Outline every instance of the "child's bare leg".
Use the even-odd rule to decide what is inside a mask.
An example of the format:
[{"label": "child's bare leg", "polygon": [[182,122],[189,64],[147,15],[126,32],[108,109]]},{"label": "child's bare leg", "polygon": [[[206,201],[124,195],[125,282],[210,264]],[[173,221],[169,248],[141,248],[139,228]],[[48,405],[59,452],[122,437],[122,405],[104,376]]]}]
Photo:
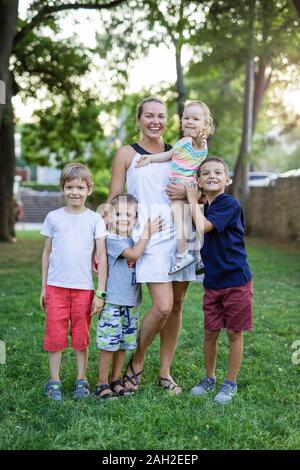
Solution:
[{"label": "child's bare leg", "polygon": [[87,380],[86,375],[88,359],[88,348],[81,350],[76,350],[77,368],[77,380]]},{"label": "child's bare leg", "polygon": [[114,352],[113,355],[112,373],[111,377],[111,381],[114,381],[119,379],[121,375],[121,371],[125,360],[125,355],[126,351],[121,349],[118,349],[120,350]]},{"label": "child's bare leg", "polygon": [[50,371],[50,380],[53,381],[59,381],[59,374],[61,361],[62,351],[59,351],[55,352],[48,352],[48,359]]},{"label": "child's bare leg", "polygon": [[230,352],[229,350],[228,373],[227,378],[229,381],[236,382],[238,373],[239,371],[243,356],[243,331],[237,331],[227,330],[227,335],[228,333]]},{"label": "child's bare leg", "polygon": [[99,356],[98,380],[98,385],[104,384],[108,384],[109,383],[109,379],[108,379],[110,363],[113,356],[113,352],[104,350],[101,350]]},{"label": "child's bare leg", "polygon": [[[113,357],[112,362],[113,360],[112,367],[111,382],[113,382],[120,379],[122,369],[125,359],[125,355],[126,351],[121,349],[119,349],[119,350],[113,353]],[[125,388],[120,385],[113,386],[113,390],[117,393],[119,393],[123,388]]]},{"label": "child's bare leg", "polygon": [[172,209],[173,219],[175,227],[177,240],[177,251],[179,255],[183,253],[187,250],[187,246],[186,225],[185,227],[186,218],[184,208],[186,201],[184,200],[175,200],[177,201],[172,201],[171,205]]},{"label": "child's bare leg", "polygon": [[217,353],[217,341],[220,331],[220,330],[211,331],[205,330],[204,339],[204,356],[205,362],[206,376],[211,378],[215,378],[216,361]]}]

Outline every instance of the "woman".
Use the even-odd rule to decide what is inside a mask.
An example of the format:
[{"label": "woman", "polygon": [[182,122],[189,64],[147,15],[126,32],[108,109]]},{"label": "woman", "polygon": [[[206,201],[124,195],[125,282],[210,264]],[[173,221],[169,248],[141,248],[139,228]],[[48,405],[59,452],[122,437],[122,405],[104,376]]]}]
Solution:
[{"label": "woman", "polygon": [[168,185],[170,162],[156,163],[140,168],[136,168],[136,162],[141,154],[159,153],[172,147],[163,143],[162,136],[167,124],[167,114],[165,106],[161,100],[154,98],[146,98],[137,106],[137,122],[141,135],[137,143],[121,147],[116,154],[113,162],[111,183],[108,201],[116,195],[122,193],[126,182],[127,192],[135,196],[139,202],[139,212],[138,223],[133,236],[134,240],[138,240],[144,225],[150,215],[151,219],[159,214],[167,221],[167,227],[162,234],[158,234],[150,240],[144,255],[137,263],[136,270],[137,282],[146,283],[152,300],[152,307],[143,320],[141,324],[138,347],[131,359],[124,376],[124,384],[129,388],[138,389],[143,368],[145,352],[158,332],[160,335],[160,376],[157,384],[177,394],[181,393],[182,389],[175,383],[170,374],[170,370],[181,326],[183,301],[190,280],[195,280],[195,266],[191,265],[171,277],[168,272],[176,254],[176,236],[174,226],[171,220],[170,199],[186,199],[185,190],[179,189],[176,184]]}]

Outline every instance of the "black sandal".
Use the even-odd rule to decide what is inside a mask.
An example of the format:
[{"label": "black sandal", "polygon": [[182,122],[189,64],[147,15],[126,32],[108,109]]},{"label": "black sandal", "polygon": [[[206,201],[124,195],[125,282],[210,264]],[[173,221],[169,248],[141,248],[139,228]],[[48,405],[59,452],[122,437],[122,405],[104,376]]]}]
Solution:
[{"label": "black sandal", "polygon": [[[179,395],[181,392],[182,394],[182,388],[177,384],[176,384],[172,378],[168,379],[170,378],[159,377],[157,381],[157,385],[169,391],[170,392],[174,392],[174,394]],[[180,392],[176,393],[175,390],[176,388],[180,388],[181,390]],[[165,382],[167,383],[162,383]]]},{"label": "black sandal", "polygon": [[[138,377],[139,376],[143,373],[143,368],[140,372],[136,373],[132,365],[132,357],[126,369],[126,371],[123,377],[123,382],[126,389],[125,381],[129,381],[134,386],[129,388],[132,390],[137,391],[141,383],[141,382]],[[128,368],[130,368],[130,371],[129,371],[132,375],[129,376],[126,372],[127,372]]]},{"label": "black sandal", "polygon": [[[111,388],[109,384],[102,384],[96,386],[95,396],[99,399],[104,400],[110,400],[115,399],[117,398],[117,394],[114,393]],[[105,390],[109,390],[110,391],[106,393],[101,395],[101,392]]]},{"label": "black sandal", "polygon": [[[123,383],[120,379],[119,379],[110,383],[111,390],[118,396],[120,397],[123,396],[128,396],[134,394],[134,390],[126,388]],[[118,392],[114,389],[118,386],[120,386],[123,388]]]}]

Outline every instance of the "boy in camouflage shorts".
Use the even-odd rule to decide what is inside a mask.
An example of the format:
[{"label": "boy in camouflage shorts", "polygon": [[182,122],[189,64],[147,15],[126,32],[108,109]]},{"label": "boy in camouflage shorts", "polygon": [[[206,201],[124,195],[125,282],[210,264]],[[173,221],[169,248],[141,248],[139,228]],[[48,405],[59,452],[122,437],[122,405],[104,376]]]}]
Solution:
[{"label": "boy in camouflage shorts", "polygon": [[[135,268],[135,263],[144,252],[151,235],[163,229],[163,221],[159,217],[146,224],[141,238],[135,245],[131,237],[132,231],[137,221],[137,215],[138,201],[131,194],[121,194],[114,197],[110,202],[108,229],[109,233],[106,240],[108,259],[108,275],[106,289],[106,298],[105,305],[99,317],[97,328],[97,346],[100,350],[99,359],[99,375],[95,395],[101,399],[110,399],[131,394],[133,391],[126,388],[120,378],[121,372],[125,357],[126,350],[135,350],[137,341],[138,321],[139,312],[138,307],[141,301],[141,285],[136,283]],[[112,371],[110,385],[108,378],[109,368],[112,359]]]}]

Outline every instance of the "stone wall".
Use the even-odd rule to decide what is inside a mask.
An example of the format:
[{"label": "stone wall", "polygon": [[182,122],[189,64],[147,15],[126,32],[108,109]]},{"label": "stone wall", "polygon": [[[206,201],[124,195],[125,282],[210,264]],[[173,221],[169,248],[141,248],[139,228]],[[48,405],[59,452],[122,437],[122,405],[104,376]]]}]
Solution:
[{"label": "stone wall", "polygon": [[260,237],[262,236],[284,241],[292,241],[300,243],[300,176],[290,176],[292,177],[279,178],[274,182],[272,186],[264,187],[254,187],[250,188],[250,195],[247,204],[247,217],[246,219],[248,235]]}]

